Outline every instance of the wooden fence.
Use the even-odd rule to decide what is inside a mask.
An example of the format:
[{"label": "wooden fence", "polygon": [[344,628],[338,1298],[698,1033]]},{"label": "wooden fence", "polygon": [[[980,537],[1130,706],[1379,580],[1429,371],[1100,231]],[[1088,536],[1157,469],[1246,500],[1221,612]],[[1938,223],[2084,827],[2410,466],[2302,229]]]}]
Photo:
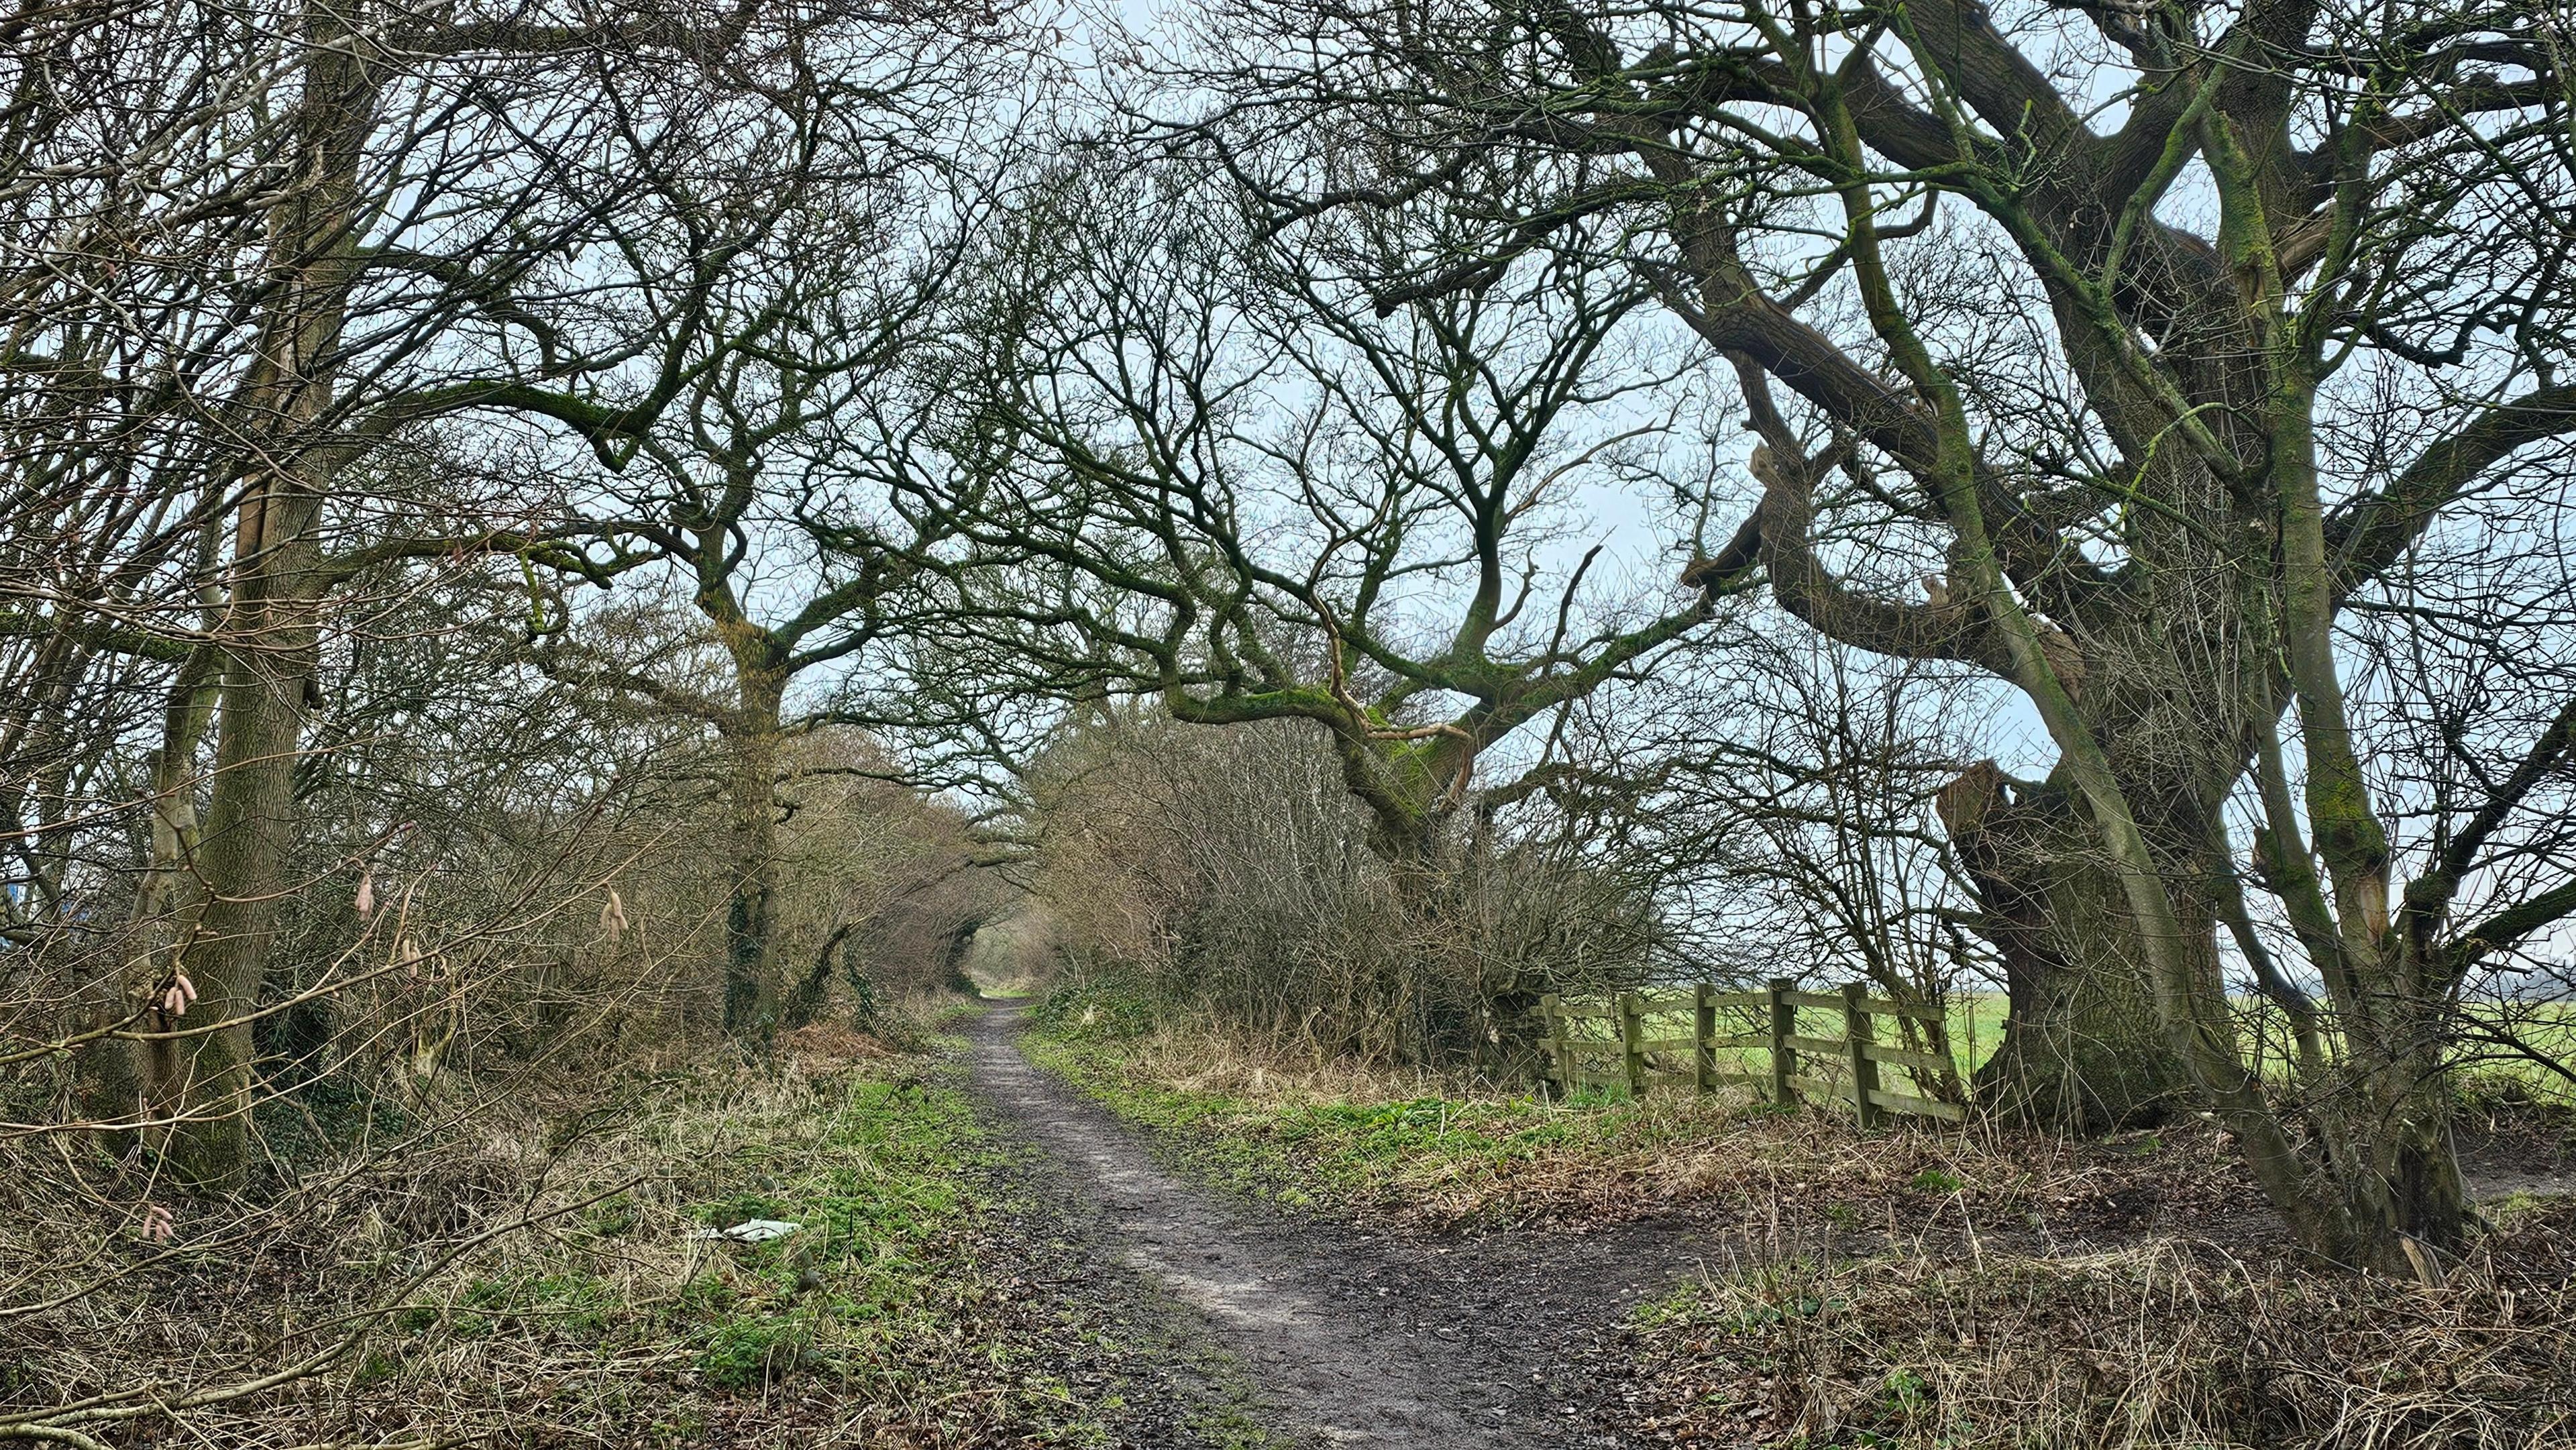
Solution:
[{"label": "wooden fence", "polygon": [[[1902,1066],[1917,1077],[1955,1071],[1944,1057],[1878,1041],[1877,1023],[1880,1018],[1909,1018],[1940,1027],[1940,1009],[1870,998],[1864,984],[1853,983],[1832,994],[1803,991],[1787,980],[1775,980],[1761,991],[1725,992],[1705,983],[1689,989],[1622,993],[1603,1006],[1573,1005],[1551,994],[1540,1001],[1549,1055],[1548,1076],[1560,1098],[1590,1086],[1623,1086],[1639,1097],[1658,1084],[1687,1084],[1703,1094],[1722,1084],[1752,1084],[1776,1104],[1790,1105],[1810,1097],[1851,1103],[1862,1125],[1875,1125],[1891,1113],[1963,1121],[1964,1109],[1956,1104],[1885,1090],[1880,1084],[1881,1065]],[[1801,1035],[1797,1015],[1803,1007],[1839,1012],[1840,1037]],[[1721,1050],[1758,1049],[1767,1053],[1767,1071],[1720,1070],[1715,1054]],[[1691,1035],[1649,1038],[1648,1020],[1689,1011]],[[1720,1014],[1760,1021],[1762,1031],[1719,1033]],[[1800,1070],[1811,1059],[1832,1073],[1830,1078]],[[1610,1024],[1607,1034],[1582,1030],[1592,1021]],[[1589,1059],[1608,1057],[1611,1066],[1594,1072]],[[1679,1057],[1688,1067],[1669,1066]]]}]

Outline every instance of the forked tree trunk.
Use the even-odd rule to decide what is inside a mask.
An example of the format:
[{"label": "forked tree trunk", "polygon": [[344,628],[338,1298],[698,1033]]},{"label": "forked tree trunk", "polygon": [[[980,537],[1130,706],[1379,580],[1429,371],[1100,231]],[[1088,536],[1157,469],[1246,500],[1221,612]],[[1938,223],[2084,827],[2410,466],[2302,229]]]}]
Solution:
[{"label": "forked tree trunk", "polygon": [[310,47],[272,227],[270,311],[261,321],[258,358],[233,400],[237,425],[251,435],[239,472],[230,605],[216,633],[222,653],[216,764],[197,859],[202,896],[182,924],[178,961],[199,994],[189,1013],[157,1022],[166,1034],[144,1047],[149,1105],[172,1120],[158,1136],[183,1178],[218,1191],[239,1184],[247,1170],[247,1117],[253,1086],[250,1014],[264,984],[279,902],[288,894],[287,857],[294,833],[294,774],[319,633],[321,507],[335,466],[328,457],[334,364],[356,276],[357,182],[381,84],[349,34],[345,12],[312,5],[302,15]]},{"label": "forked tree trunk", "polygon": [[203,894],[181,926],[178,962],[198,996],[185,1015],[154,1014],[161,1033],[145,1045],[147,1090],[153,1110],[174,1120],[157,1137],[181,1177],[204,1189],[237,1187],[247,1168],[247,1120],[254,1085],[251,1023],[265,979],[295,829],[294,776],[318,633],[312,582],[319,549],[312,532],[321,494],[302,481],[280,478],[257,488],[242,510],[237,556],[250,561],[236,587],[220,695],[215,771],[195,859]]},{"label": "forked tree trunk", "polygon": [[784,997],[781,1012],[781,1027],[791,1030],[809,1025],[819,1017],[828,991],[832,969],[838,964],[843,945],[857,928],[858,922],[843,922],[834,928],[793,988]]},{"label": "forked tree trunk", "polygon": [[2340,1075],[2310,1088],[2341,1098],[2337,1111],[2326,1116],[2326,1166],[2342,1191],[2346,1242],[2336,1250],[2346,1263],[2437,1280],[2440,1272],[2408,1244],[2455,1252],[2467,1239],[2472,1217],[2452,1138],[2455,1092],[2443,1059],[2450,1036],[2439,1004],[2397,1002],[2393,993],[2382,998],[2382,1035],[2414,1044],[2408,1051],[2376,1051],[2371,1043],[2347,1040]]}]

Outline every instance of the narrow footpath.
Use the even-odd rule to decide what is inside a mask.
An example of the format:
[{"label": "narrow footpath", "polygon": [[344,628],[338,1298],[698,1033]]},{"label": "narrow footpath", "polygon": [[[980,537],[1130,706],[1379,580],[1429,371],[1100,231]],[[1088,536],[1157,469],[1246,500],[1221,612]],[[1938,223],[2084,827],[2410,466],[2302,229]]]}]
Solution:
[{"label": "narrow footpath", "polygon": [[1013,1043],[1020,1012],[1005,1005],[969,1025],[971,1078],[1001,1120],[1028,1139],[1096,1216],[1093,1236],[1101,1249],[1204,1316],[1207,1336],[1241,1363],[1276,1427],[1303,1442],[1421,1447],[1619,1447],[1646,1443],[1617,1429],[1623,1356],[1616,1352],[1620,1328],[1635,1305],[1699,1272],[1715,1244],[1699,1226],[1673,1222],[1627,1225],[1589,1233],[1532,1230],[1470,1237],[1388,1233],[1294,1220],[1228,1202],[1166,1172],[1127,1126],[1024,1058]]}]

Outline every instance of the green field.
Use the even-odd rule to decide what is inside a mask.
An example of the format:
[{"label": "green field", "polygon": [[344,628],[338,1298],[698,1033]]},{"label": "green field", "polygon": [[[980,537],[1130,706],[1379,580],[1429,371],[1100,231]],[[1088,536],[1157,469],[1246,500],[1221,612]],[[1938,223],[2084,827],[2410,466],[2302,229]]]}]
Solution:
[{"label": "green field", "polygon": [[[1964,1077],[1991,1055],[2000,1040],[2006,1005],[2002,994],[1955,994],[1945,1006],[1948,1043]],[[1599,1019],[1574,1023],[1578,1036],[1582,1070],[1589,1075],[1616,1076],[1618,1054],[1610,1023]],[[1688,1038],[1693,1032],[1693,1014],[1687,1010],[1649,1011],[1645,1016],[1645,1036],[1650,1039]],[[1757,1047],[1718,1048],[1714,1054],[1718,1072],[1767,1073],[1768,1050]],[[1827,1008],[1802,1008],[1797,1011],[1796,1033],[1823,1038],[1839,1037],[1844,1029],[1841,1013]],[[1768,1030],[1758,1010],[1720,1009],[1716,1030],[1720,1038]],[[1888,1064],[1882,1068],[1882,1083],[1888,1090],[1921,1095],[1922,1087],[1909,1069]],[[1920,1039],[1908,1039],[1898,1019],[1881,1017],[1877,1020],[1877,1041],[1893,1045],[1920,1046]],[[1835,1074],[1834,1065],[1815,1060],[1802,1063],[1801,1071],[1830,1078]],[[1569,999],[1569,1005],[1596,1006],[1594,999]],[[1665,1067],[1685,1066],[1668,1058]]]},{"label": "green field", "polygon": [[[2576,1080],[2506,1043],[2508,1037],[2563,1066],[2576,1068],[2576,1003],[2513,1004],[2492,1001],[2472,1004],[2466,1013],[2472,1039],[2463,1043],[2455,1059],[2465,1080],[2482,1090],[2516,1092],[2543,1100],[2576,1104]],[[2008,1002],[2002,993],[1953,993],[1945,1004],[1945,1026],[1952,1057],[1965,1078],[1990,1057],[2002,1040]],[[2265,1078],[2287,1081],[2293,1067],[2286,1025],[2278,1009],[2261,998],[2235,998],[2240,1041]],[[1587,1074],[1615,1077],[1617,1053],[1608,1021],[1592,1020],[1575,1024],[1592,1035],[1582,1044]],[[1685,1009],[1648,1012],[1644,1032],[1649,1039],[1686,1038],[1692,1034],[1692,1014]],[[1796,1022],[1799,1035],[1830,1038],[1842,1035],[1842,1015],[1828,1008],[1801,1008]],[[1715,1054],[1719,1072],[1767,1072],[1767,1050],[1752,1048],[1719,1048]],[[1765,1030],[1757,1012],[1734,1008],[1720,1011],[1717,1031],[1721,1037]],[[1911,1070],[1889,1064],[1882,1068],[1882,1082],[1893,1092],[1920,1092]],[[1909,1046],[1898,1018],[1876,1018],[1878,1041]],[[1831,1078],[1831,1066],[1811,1062],[1806,1069]],[[1569,1005],[1596,1006],[1602,999],[1569,999]]]}]

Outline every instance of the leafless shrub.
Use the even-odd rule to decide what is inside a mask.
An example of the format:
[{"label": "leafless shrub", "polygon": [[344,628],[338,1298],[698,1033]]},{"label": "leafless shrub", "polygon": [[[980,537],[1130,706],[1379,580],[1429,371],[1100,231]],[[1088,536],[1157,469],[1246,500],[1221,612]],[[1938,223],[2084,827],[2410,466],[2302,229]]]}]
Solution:
[{"label": "leafless shrub", "polygon": [[1070,744],[1048,760],[1038,797],[1044,829],[1035,888],[1082,968],[1139,970],[1175,1002],[1203,1004],[1239,1028],[1382,1062],[1492,1062],[1538,993],[1637,980],[1648,971],[1655,924],[1622,880],[1481,829],[1467,838],[1418,908],[1404,899],[1385,859],[1369,850],[1367,813],[1349,794],[1320,733],[1291,722],[1215,730],[1120,718]]}]

